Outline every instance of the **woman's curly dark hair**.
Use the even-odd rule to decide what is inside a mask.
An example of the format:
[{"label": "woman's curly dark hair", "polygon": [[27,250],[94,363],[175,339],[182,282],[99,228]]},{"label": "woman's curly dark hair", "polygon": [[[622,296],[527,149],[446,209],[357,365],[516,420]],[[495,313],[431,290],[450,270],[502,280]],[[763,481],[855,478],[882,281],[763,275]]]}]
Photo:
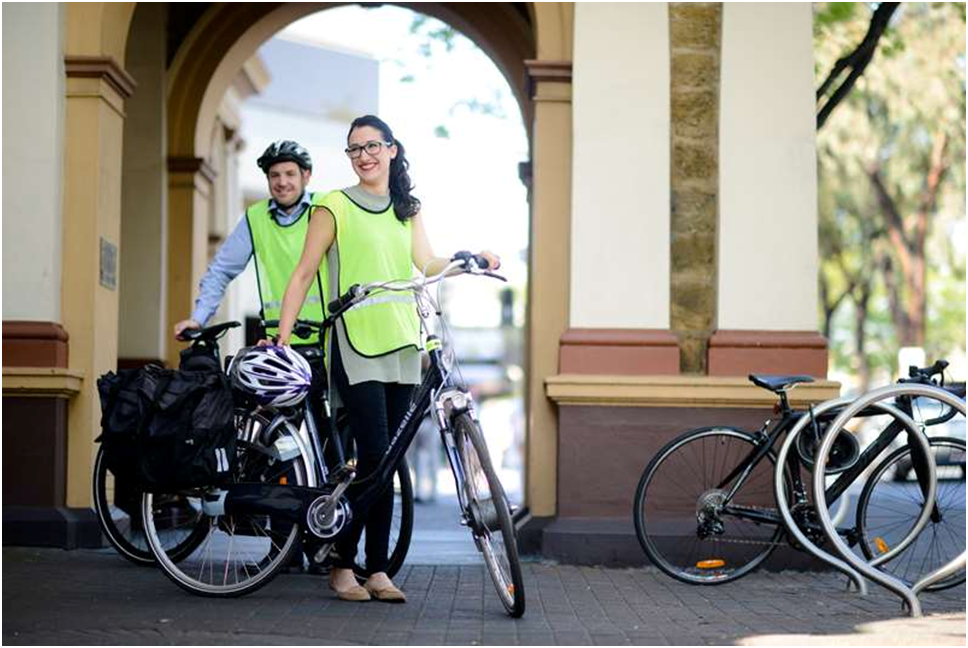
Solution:
[{"label": "woman's curly dark hair", "polygon": [[404,223],[419,212],[421,205],[421,201],[410,193],[414,188],[408,172],[409,164],[406,158],[404,145],[398,140],[394,138],[392,131],[384,121],[373,115],[365,115],[355,119],[352,123],[348,133],[347,138],[356,128],[368,126],[379,130],[383,136],[385,142],[396,145],[398,149],[396,157],[390,162],[389,186],[390,196],[396,217],[400,222]]}]

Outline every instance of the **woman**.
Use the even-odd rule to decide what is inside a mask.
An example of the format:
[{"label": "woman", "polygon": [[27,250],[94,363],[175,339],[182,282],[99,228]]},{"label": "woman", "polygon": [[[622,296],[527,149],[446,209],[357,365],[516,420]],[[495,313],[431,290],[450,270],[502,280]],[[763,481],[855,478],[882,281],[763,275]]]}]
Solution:
[{"label": "woman", "polygon": [[[412,278],[414,265],[426,274],[438,274],[451,260],[433,255],[420,212],[420,201],[413,195],[404,148],[383,120],[368,114],[353,121],[349,132],[346,153],[359,180],[357,185],[328,194],[311,219],[302,256],[286,290],[281,313],[278,344],[288,344],[295,319],[318,269],[326,278],[328,300],[341,295],[353,284]],[[346,406],[357,450],[357,472],[361,479],[373,472],[388,447],[390,432],[398,427],[409,405],[412,389],[420,380],[420,329],[412,294],[392,292],[365,302],[345,314],[327,337],[332,407]],[[406,597],[385,574],[393,499],[391,488],[370,509],[367,520],[354,519],[349,536],[334,547],[334,566],[330,574],[330,586],[343,600],[362,601],[373,599],[403,603]],[[351,569],[364,523],[366,530],[366,565],[372,575],[359,587]],[[492,270],[501,266],[498,256],[482,251]]]}]

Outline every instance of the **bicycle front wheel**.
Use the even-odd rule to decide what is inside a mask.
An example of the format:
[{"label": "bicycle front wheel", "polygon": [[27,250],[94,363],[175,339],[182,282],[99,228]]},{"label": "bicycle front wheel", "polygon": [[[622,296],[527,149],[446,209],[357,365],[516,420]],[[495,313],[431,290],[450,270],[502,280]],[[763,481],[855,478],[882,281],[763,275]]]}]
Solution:
[{"label": "bicycle front wheel", "polygon": [[[202,516],[205,532],[203,539],[189,555],[178,560],[164,547],[159,530],[163,525],[167,513],[159,496],[146,493],[142,507],[145,529],[150,547],[164,573],[180,587],[194,594],[213,597],[234,597],[252,592],[266,584],[284,567],[288,565],[301,533],[300,525],[262,514],[204,515],[201,505],[201,490],[185,494]],[[303,454],[288,462],[274,461],[258,439],[240,440],[237,449],[235,481],[276,484],[307,485],[307,464]],[[287,425],[281,426],[275,437],[266,441],[267,448],[281,435],[295,436],[296,431]]]},{"label": "bicycle front wheel", "polygon": [[[155,565],[155,559],[146,539],[141,512],[142,492],[117,478],[108,470],[104,458],[103,448],[99,448],[95,459],[93,485],[94,507],[102,532],[118,553],[132,563],[142,566]],[[156,496],[160,504],[163,500],[167,513],[163,522],[159,520],[158,530],[159,540],[173,560],[177,562],[193,551],[204,537],[205,530],[200,523],[200,516],[187,499],[174,495]]]},{"label": "bicycle front wheel", "polygon": [[[937,468],[936,511],[914,541],[897,556],[878,567],[910,585],[964,552],[966,547],[966,522],[964,469],[966,442],[958,438],[936,437],[928,439]],[[913,468],[910,446],[906,445],[893,451],[873,471],[864,486],[857,506],[857,525],[861,538],[860,547],[869,561],[888,551],[909,534],[925,505],[924,498]],[[929,587],[928,591],[942,590],[965,583],[965,570]]]},{"label": "bicycle front wheel", "polygon": [[712,427],[690,431],[671,442],[659,451],[648,464],[641,478],[635,495],[633,515],[637,537],[648,558],[666,574],[686,583],[709,585],[720,584],[738,579],[759,566],[772,552],[784,532],[779,520],[763,522],[771,513],[776,514],[773,492],[775,457],[772,452],[750,469],[746,477],[735,476],[727,483],[723,482],[754,450],[756,442],[752,434],[743,430],[727,427]]},{"label": "bicycle front wheel", "polygon": [[482,552],[489,575],[494,583],[501,601],[510,616],[521,617],[525,610],[525,598],[522,574],[513,523],[506,495],[494,469],[484,439],[477,422],[466,412],[453,419],[453,429],[463,470],[463,488],[467,504],[465,514],[472,530],[477,547]]}]

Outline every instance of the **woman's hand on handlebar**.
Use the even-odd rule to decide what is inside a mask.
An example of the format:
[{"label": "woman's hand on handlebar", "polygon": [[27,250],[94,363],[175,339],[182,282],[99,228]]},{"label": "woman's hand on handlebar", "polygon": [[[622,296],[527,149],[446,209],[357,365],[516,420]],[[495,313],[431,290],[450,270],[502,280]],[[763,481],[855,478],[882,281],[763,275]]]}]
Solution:
[{"label": "woman's hand on handlebar", "polygon": [[482,257],[488,261],[488,267],[483,269],[493,271],[498,270],[501,266],[501,262],[500,257],[496,254],[487,250],[479,252],[478,256]]},{"label": "woman's hand on handlebar", "polygon": [[[485,250],[477,254],[473,254],[467,251],[461,251],[454,254],[452,258],[455,261],[459,260],[465,263],[465,268],[470,269],[470,264],[472,260],[479,270],[493,271],[500,268],[501,264],[499,256],[492,252]],[[482,260],[486,265],[486,267],[481,267]]]}]

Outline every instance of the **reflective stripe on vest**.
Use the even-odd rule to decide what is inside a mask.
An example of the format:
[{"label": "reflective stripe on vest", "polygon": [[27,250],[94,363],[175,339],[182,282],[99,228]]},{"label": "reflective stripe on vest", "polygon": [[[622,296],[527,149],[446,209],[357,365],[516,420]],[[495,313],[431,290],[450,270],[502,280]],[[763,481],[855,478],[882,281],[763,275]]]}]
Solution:
[{"label": "reflective stripe on vest", "polygon": [[[286,227],[278,224],[271,214],[269,208],[269,199],[252,204],[245,212],[252,241],[263,320],[276,320],[280,318],[282,300],[290,278],[299,262],[303,249],[313,206],[319,206],[322,195],[313,193],[311,197],[311,206],[294,222]],[[323,310],[327,270],[323,264],[308,292],[298,318],[320,321],[324,318]],[[293,340],[294,344],[314,344],[319,341],[316,333],[306,340]],[[267,329],[267,335],[276,335],[278,328]]]},{"label": "reflective stripe on vest", "polygon": [[[409,280],[413,275],[411,248],[412,220],[402,223],[397,220],[392,205],[383,212],[371,212],[354,203],[341,191],[333,191],[323,198],[322,205],[331,211],[335,219],[339,275],[338,286],[341,296],[353,285],[396,280]],[[367,357],[378,357],[410,346],[420,347],[420,325],[413,295],[408,291],[379,292],[347,311],[343,317],[349,343],[357,354]]]}]

